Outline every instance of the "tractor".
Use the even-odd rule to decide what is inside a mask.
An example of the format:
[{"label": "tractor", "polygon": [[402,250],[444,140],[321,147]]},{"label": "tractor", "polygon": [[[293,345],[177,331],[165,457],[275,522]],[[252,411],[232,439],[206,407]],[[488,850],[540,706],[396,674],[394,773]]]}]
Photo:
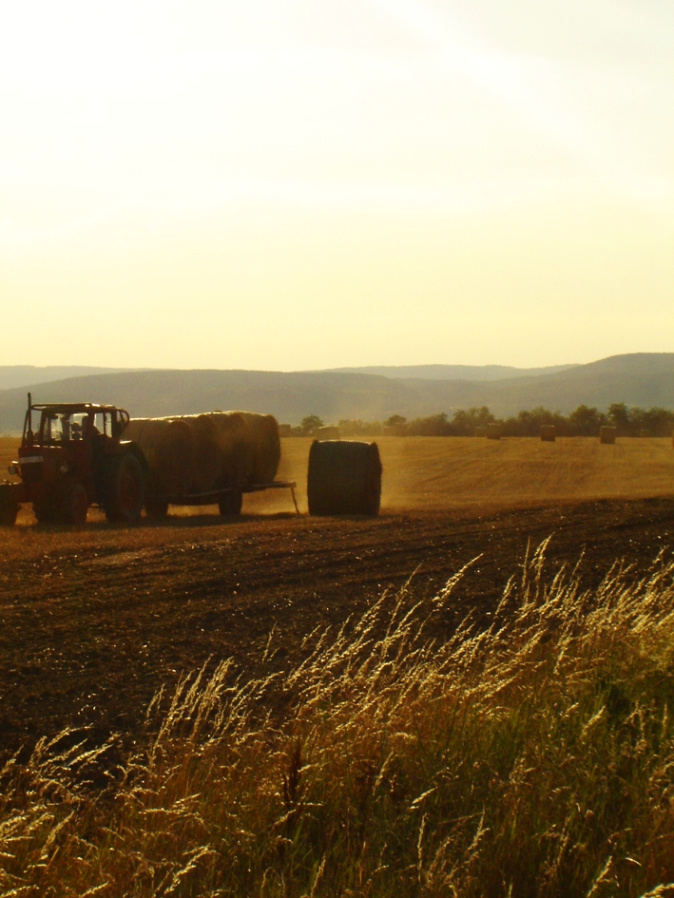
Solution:
[{"label": "tractor", "polygon": [[[31,502],[38,522],[85,524],[89,506],[99,505],[109,521],[130,522],[138,520],[144,502],[147,465],[143,452],[136,443],[121,439],[130,418],[128,412],[114,406],[84,403],[33,404],[30,393],[18,459],[9,466],[9,473],[20,476],[20,483],[0,483],[0,524],[11,525],[15,522],[19,506]],[[34,417],[37,429],[33,429]]]}]

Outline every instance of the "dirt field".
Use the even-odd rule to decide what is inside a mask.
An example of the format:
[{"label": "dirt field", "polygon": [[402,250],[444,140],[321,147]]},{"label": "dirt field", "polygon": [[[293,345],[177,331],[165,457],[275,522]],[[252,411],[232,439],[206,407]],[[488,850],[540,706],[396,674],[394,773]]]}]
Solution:
[{"label": "dirt field", "polygon": [[[588,587],[619,557],[635,565],[635,575],[662,550],[671,554],[674,536],[674,453],[671,440],[624,440],[611,447],[590,439],[562,440],[547,445],[536,440],[409,439],[378,439],[384,468],[382,512],[378,519],[319,519],[306,516],[306,464],[309,440],[284,440],[280,479],[297,479],[301,514],[296,516],[288,490],[245,497],[242,519],[222,523],[213,510],[174,513],[164,522],[125,527],[108,525],[96,510],[85,528],[37,526],[29,509],[22,511],[16,528],[0,532],[0,753],[2,757],[66,726],[85,726],[96,741],[118,731],[126,742],[134,739],[150,698],[161,685],[213,658],[233,656],[245,675],[257,673],[272,630],[273,665],[282,669],[302,653],[302,639],[315,628],[339,625],[386,589],[398,587],[413,574],[420,589],[437,589],[452,574],[480,555],[458,587],[465,608],[486,616],[530,544],[552,536],[548,554],[551,567],[564,560],[575,564],[583,552],[581,571]],[[4,469],[17,441],[0,441],[0,463]],[[452,630],[454,620],[444,620],[437,638]]]}]

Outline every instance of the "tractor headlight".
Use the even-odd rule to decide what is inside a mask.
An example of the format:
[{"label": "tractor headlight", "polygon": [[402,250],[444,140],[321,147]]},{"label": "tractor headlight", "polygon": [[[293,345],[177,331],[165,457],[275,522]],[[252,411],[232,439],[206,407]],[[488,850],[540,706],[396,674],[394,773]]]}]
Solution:
[{"label": "tractor headlight", "polygon": [[11,475],[17,475],[19,472],[19,467],[17,463],[11,463],[8,467],[8,473]]}]

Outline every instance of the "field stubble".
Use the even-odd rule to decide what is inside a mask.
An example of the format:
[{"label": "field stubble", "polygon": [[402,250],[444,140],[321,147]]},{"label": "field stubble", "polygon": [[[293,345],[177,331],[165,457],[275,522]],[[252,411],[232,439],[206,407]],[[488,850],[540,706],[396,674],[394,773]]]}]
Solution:
[{"label": "field stubble", "polygon": [[[0,546],[0,669],[4,686],[0,702],[0,729],[4,754],[72,722],[132,733],[155,689],[213,656],[232,656],[245,670],[272,629],[283,635],[281,655],[294,656],[304,635],[320,625],[337,624],[365,607],[386,588],[397,587],[415,571],[431,590],[478,554],[482,559],[462,585],[466,606],[488,611],[527,545],[555,534],[548,553],[556,560],[575,559],[585,550],[588,577],[622,555],[645,563],[670,544],[674,514],[674,453],[668,440],[623,440],[610,447],[588,439],[567,439],[548,444],[531,439],[500,440],[424,438],[384,438],[378,441],[384,466],[382,512],[378,519],[311,518],[294,514],[290,494],[284,490],[245,496],[242,519],[234,523],[221,522],[214,509],[175,509],[165,522],[126,527],[109,525],[95,509],[86,528],[36,525],[29,507],[21,511],[17,527],[3,531]],[[296,480],[299,508],[306,509],[306,466],[311,440],[286,439],[278,478]],[[17,444],[0,440],[0,464],[10,458]]]}]

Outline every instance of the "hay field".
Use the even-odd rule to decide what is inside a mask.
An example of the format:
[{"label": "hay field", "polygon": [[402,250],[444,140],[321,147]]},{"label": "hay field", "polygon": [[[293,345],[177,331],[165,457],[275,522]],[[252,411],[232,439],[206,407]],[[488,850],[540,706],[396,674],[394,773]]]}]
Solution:
[{"label": "hay field", "polygon": [[[559,438],[555,443],[545,443],[536,438],[508,438],[497,441],[482,438],[400,437],[376,438],[383,464],[381,512],[408,510],[473,510],[545,505],[555,502],[574,502],[605,498],[642,498],[674,495],[674,450],[670,439],[618,439],[615,445],[601,445],[598,438]],[[282,439],[282,458],[278,478],[297,480],[297,494],[301,509],[306,510],[306,471],[311,439]],[[264,512],[288,507],[287,496],[245,496],[244,510]]]},{"label": "hay field", "polygon": [[[382,512],[408,510],[467,510],[523,507],[606,498],[621,499],[674,495],[674,450],[668,438],[619,438],[614,445],[602,445],[598,438],[560,438],[554,443],[541,442],[538,438],[506,438],[498,441],[479,438],[401,437],[382,437],[377,439],[384,470],[382,484]],[[284,438],[277,480],[295,481],[298,504],[302,513],[307,511],[306,476],[311,438]],[[265,514],[291,512],[294,508],[289,490],[280,490],[244,496],[243,514]],[[17,439],[2,438],[0,442],[0,471],[5,471],[17,448]],[[173,509],[172,515],[203,514],[205,509]],[[217,513],[214,506],[208,513]]]}]

